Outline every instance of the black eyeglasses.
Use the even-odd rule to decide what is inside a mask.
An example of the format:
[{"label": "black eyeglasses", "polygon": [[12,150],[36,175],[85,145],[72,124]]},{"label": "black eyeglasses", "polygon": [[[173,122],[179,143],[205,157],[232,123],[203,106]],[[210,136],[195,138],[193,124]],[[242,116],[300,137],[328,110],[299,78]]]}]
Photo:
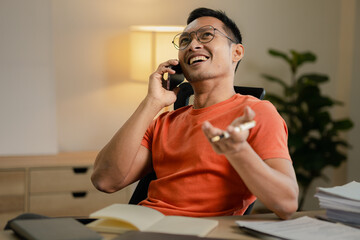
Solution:
[{"label": "black eyeglasses", "polygon": [[177,34],[174,38],[172,42],[175,48],[179,50],[182,50],[186,48],[192,41],[192,34],[195,33],[196,37],[197,40],[201,43],[208,43],[212,41],[214,39],[215,35],[215,31],[217,31],[222,35],[231,41],[231,42],[236,43],[235,41],[230,38],[230,37],[223,33],[219,30],[210,25],[208,25],[200,28],[196,31],[190,32],[185,32]]}]

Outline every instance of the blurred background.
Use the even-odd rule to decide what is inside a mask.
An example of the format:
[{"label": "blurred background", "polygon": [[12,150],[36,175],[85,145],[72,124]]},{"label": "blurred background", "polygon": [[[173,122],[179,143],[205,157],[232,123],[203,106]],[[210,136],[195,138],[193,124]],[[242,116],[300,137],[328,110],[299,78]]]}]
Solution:
[{"label": "blurred background", "polygon": [[[358,110],[360,85],[360,26],[360,1],[356,0],[255,0],[187,0],[183,1],[161,0],[31,0],[0,0],[0,156],[55,154],[59,152],[99,151],[134,111],[147,92],[147,75],[134,77],[134,73],[149,72],[142,62],[149,57],[147,48],[152,38],[134,38],[134,26],[144,25],[165,26],[185,26],[188,13],[196,7],[206,7],[223,10],[235,21],[243,34],[245,53],[234,80],[236,85],[264,87],[267,92],[278,92],[277,86],[263,80],[261,74],[266,73],[290,80],[289,68],[283,62],[272,57],[267,53],[270,48],[281,50],[312,51],[318,58],[315,64],[304,65],[301,71],[325,73],[331,78],[322,88],[323,93],[345,103],[344,107],[337,107],[332,110],[334,117],[350,117],[356,125],[345,137],[353,147],[348,153],[348,161],[336,169],[331,168],[324,170],[331,181],[316,180],[303,209],[314,209],[318,207],[317,200],[312,197],[315,187],[338,185],[354,180],[360,181],[360,128],[360,114]],[[169,50],[164,58],[157,57],[156,62],[178,57],[169,39],[168,43]],[[139,52],[134,58],[134,50]]]}]

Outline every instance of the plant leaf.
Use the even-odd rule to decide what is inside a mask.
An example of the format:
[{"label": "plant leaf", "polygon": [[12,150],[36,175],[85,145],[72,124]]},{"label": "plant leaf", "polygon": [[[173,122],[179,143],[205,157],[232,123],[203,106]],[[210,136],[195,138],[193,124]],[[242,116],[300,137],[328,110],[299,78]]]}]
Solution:
[{"label": "plant leaf", "polygon": [[288,85],[285,83],[286,82],[276,77],[265,74],[262,74],[262,78],[263,76],[266,80],[280,84],[282,87],[287,88],[288,88]]},{"label": "plant leaf", "polygon": [[316,60],[316,55],[315,55],[311,52],[306,52],[300,53],[294,50],[289,51],[291,52],[293,59],[293,64],[297,66],[298,67],[307,62],[315,62]]},{"label": "plant leaf", "polygon": [[337,130],[347,130],[351,129],[354,125],[353,122],[349,119],[345,119],[341,120],[335,121],[333,123],[333,128]]},{"label": "plant leaf", "polygon": [[285,60],[285,61],[291,65],[292,62],[291,59],[287,56],[288,55],[280,51],[273,49],[271,49],[267,52],[269,52],[269,54],[275,57],[279,57]]},{"label": "plant leaf", "polygon": [[318,84],[326,82],[330,79],[329,78],[327,75],[318,74],[314,73],[312,74],[305,74],[301,76],[298,78],[298,82],[304,82],[312,84]]},{"label": "plant leaf", "polygon": [[308,102],[309,110],[316,111],[319,109],[326,107],[330,107],[336,104],[334,102],[331,98],[324,96],[318,96],[312,99],[308,99],[310,100],[306,102]]}]

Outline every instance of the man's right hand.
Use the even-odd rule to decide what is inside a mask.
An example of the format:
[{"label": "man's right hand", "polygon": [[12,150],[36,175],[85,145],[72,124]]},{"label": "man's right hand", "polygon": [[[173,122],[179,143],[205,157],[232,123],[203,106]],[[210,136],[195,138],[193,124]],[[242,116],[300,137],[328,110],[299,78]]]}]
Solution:
[{"label": "man's right hand", "polygon": [[155,72],[150,75],[149,80],[147,99],[152,100],[153,100],[154,103],[158,104],[160,109],[161,109],[172,104],[176,101],[176,95],[178,91],[178,88],[174,88],[176,89],[170,91],[163,88],[162,85],[162,79],[164,74],[166,73],[171,74],[175,74],[175,71],[168,66],[174,65],[178,65],[179,61],[175,59],[172,59],[160,64]]}]

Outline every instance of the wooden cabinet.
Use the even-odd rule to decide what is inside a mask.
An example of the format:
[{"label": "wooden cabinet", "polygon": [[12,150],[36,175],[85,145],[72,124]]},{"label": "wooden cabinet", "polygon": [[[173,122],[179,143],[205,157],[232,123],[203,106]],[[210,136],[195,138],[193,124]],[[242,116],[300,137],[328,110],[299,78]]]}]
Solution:
[{"label": "wooden cabinet", "polygon": [[109,205],[113,203],[127,203],[131,197],[132,191],[131,186],[116,193],[110,194],[103,193],[97,190],[92,184],[90,178],[93,170],[92,166],[96,156],[96,152],[85,152],[83,153],[62,153],[57,155],[45,156],[13,157],[0,157],[0,227],[3,227],[8,219],[24,212],[29,212],[36,213],[48,216],[87,216],[92,212]]},{"label": "wooden cabinet", "polygon": [[63,192],[50,194],[35,194],[30,196],[30,207],[29,211],[34,212],[45,215],[52,216],[88,216],[90,213],[107,206],[113,203],[127,203],[128,201],[125,195],[120,192],[109,195],[107,194],[92,191],[81,193],[77,196],[72,193]]},{"label": "wooden cabinet", "polygon": [[50,168],[34,168],[30,170],[30,187],[29,191],[33,194],[34,193],[45,193],[70,191],[71,192],[84,191],[93,190],[93,186],[90,179],[92,171],[92,167],[54,167]]},{"label": "wooden cabinet", "polygon": [[25,193],[26,195],[25,188],[26,185],[25,180],[25,170],[0,170],[0,214],[9,212],[18,211],[23,211],[25,202]]},{"label": "wooden cabinet", "polygon": [[108,194],[100,192],[94,188],[90,179],[92,172],[92,167],[86,167],[65,167],[37,168],[31,169],[29,172],[30,185],[29,190],[29,212],[44,214],[51,216],[87,216],[92,212],[115,202],[118,203],[127,203],[130,198],[128,188],[113,194]]}]

